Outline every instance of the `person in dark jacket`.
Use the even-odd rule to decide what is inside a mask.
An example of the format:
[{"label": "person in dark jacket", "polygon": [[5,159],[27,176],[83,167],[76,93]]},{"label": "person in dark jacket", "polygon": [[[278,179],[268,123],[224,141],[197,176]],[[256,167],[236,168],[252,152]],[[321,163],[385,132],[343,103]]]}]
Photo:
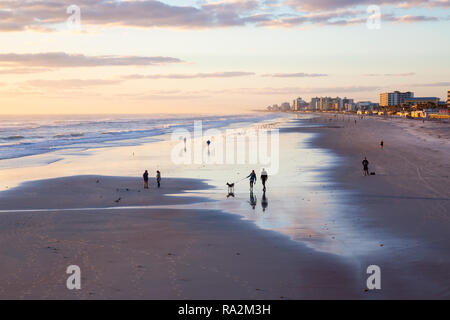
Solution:
[{"label": "person in dark jacket", "polygon": [[156,175],[157,187],[160,188],[161,184],[161,174],[159,170],[158,169]]},{"label": "person in dark jacket", "polygon": [[149,179],[149,175],[147,170],[146,169],[143,175],[144,183],[144,189],[148,189],[149,188],[148,183]]},{"label": "person in dark jacket", "polygon": [[247,175],[247,178],[250,178],[250,190],[253,191],[253,187],[255,182],[256,182],[257,178],[256,174],[254,170],[253,169],[251,173],[248,177]]},{"label": "person in dark jacket", "polygon": [[362,162],[363,168],[363,172],[364,176],[370,175],[369,172],[369,171],[368,167],[369,163],[366,157],[365,157],[363,161]]}]

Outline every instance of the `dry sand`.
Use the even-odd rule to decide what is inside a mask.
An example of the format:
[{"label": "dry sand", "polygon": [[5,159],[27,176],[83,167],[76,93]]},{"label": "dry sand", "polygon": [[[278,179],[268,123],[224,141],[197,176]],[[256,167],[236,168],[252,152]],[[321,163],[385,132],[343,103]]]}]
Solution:
[{"label": "dry sand", "polygon": [[[340,188],[353,191],[355,195],[352,205],[357,208],[357,215],[346,217],[353,226],[369,234],[377,235],[381,246],[378,253],[357,257],[362,265],[377,264],[382,268],[383,298],[407,298],[446,299],[450,298],[450,157],[449,123],[426,122],[404,119],[386,119],[375,117],[366,117],[362,119],[352,116],[322,114],[318,118],[311,120],[311,124],[321,124],[325,127],[299,129],[299,131],[320,132],[316,139],[312,141],[313,145],[329,149],[342,157],[339,166],[328,173],[331,179],[336,180]],[[362,157],[368,157],[370,171],[376,172],[376,176],[362,176]],[[380,140],[384,140],[384,149],[379,146]]]},{"label": "dry sand", "polygon": [[[350,258],[316,251],[275,232],[259,229],[251,222],[223,212],[203,209],[184,209],[182,205],[208,200],[200,197],[190,198],[182,192],[209,188],[205,183],[197,180],[165,179],[161,190],[143,190],[141,179],[112,177],[81,176],[31,182],[0,193],[0,210],[54,208],[47,212],[0,212],[0,298],[75,299],[309,299],[450,298],[450,234],[448,173],[449,169],[449,152],[448,127],[438,124],[367,118],[354,123],[353,118],[326,114],[309,122],[326,126],[289,129],[290,132],[309,132],[320,133],[311,143],[313,147],[327,148],[340,156],[339,164],[327,173],[339,189],[351,191],[346,204],[352,213],[341,212],[339,217],[354,228],[379,239],[378,251],[358,252]],[[365,292],[366,267],[371,264],[380,265],[382,272],[382,290]],[[82,291],[70,291],[65,287],[67,265],[79,265],[82,272]],[[117,209],[121,206],[178,204],[180,208]],[[362,156],[367,156],[375,176],[363,177],[361,167]],[[378,146],[381,138],[386,143],[383,150]],[[64,211],[60,208],[81,208],[77,211]],[[117,207],[105,210],[83,209]],[[354,239],[353,245],[358,248],[358,239]]]}]

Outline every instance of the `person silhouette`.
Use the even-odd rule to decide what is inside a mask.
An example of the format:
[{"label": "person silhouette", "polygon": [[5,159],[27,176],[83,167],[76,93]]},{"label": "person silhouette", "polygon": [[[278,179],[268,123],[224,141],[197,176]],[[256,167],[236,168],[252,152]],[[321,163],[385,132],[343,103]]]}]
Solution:
[{"label": "person silhouette", "polygon": [[252,170],[251,174],[245,178],[250,178],[250,191],[253,192],[253,188],[255,181],[256,183],[257,178],[256,174],[254,170]]},{"label": "person silhouette", "polygon": [[370,174],[369,175],[369,170],[368,168],[369,162],[366,157],[365,157],[363,161],[362,160],[363,170],[363,175],[365,176],[369,176]]},{"label": "person silhouette", "polygon": [[263,185],[263,190],[265,193],[266,189],[266,182],[268,178],[268,174],[266,170],[263,167],[261,174],[261,181]]},{"label": "person silhouette", "polygon": [[257,204],[257,200],[256,195],[255,197],[252,190],[250,193],[250,198],[249,202],[253,210],[255,210]]},{"label": "person silhouette", "polygon": [[264,190],[261,202],[262,207],[263,211],[264,212],[265,212],[268,206],[268,200],[266,196],[266,192]]}]

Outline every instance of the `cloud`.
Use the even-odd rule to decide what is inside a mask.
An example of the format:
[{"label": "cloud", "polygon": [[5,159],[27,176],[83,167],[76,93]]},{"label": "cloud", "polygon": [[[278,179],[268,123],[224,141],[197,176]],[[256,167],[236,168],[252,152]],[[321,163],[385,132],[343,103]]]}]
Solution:
[{"label": "cloud", "polygon": [[60,52],[50,52],[48,53],[18,54],[16,53],[0,54],[0,66],[17,66],[40,67],[59,68],[72,67],[87,67],[110,66],[145,66],[162,65],[172,63],[182,63],[180,59],[169,57],[156,57],[134,56],[88,56],[81,54],[71,54]]},{"label": "cloud", "polygon": [[351,7],[375,5],[393,5],[400,8],[408,8],[421,6],[428,7],[450,7],[450,2],[447,0],[285,0],[286,4],[298,10],[309,11],[332,10]]},{"label": "cloud", "polygon": [[325,77],[329,76],[327,74],[305,73],[275,73],[273,74],[265,74],[261,76],[265,77],[284,78],[294,78],[321,77]]},{"label": "cloud", "polygon": [[122,94],[115,95],[114,97],[122,99],[130,100],[191,100],[202,99],[210,97],[210,94],[206,92],[196,91],[192,91],[184,92],[180,90],[154,90],[142,93]]},{"label": "cloud", "polygon": [[413,76],[416,74],[413,72],[409,72],[405,73],[396,73],[378,74],[364,74],[364,76],[377,77],[381,76],[388,77],[402,77]]},{"label": "cloud", "polygon": [[48,68],[9,68],[7,69],[0,69],[0,74],[26,74],[39,73],[51,71],[54,69]]},{"label": "cloud", "polygon": [[[398,6],[405,7],[405,3],[410,7],[418,6],[439,7],[450,7],[448,0],[382,0],[291,0],[279,1],[239,0],[199,1],[197,5],[173,5],[154,0],[123,0],[119,1],[103,0],[76,0],[76,4],[81,8],[81,26],[157,28],[195,29],[218,28],[251,25],[277,27],[292,27],[306,24],[321,25],[348,25],[365,22],[368,13],[363,10],[354,8],[375,4],[393,4]],[[51,31],[67,29],[66,22],[70,15],[66,13],[67,8],[75,2],[71,0],[37,0],[33,1],[25,0],[1,0],[0,5],[0,32],[21,31],[31,30],[38,31]],[[400,22],[407,21],[413,22],[428,21],[436,21],[431,17],[411,18],[399,17]]]},{"label": "cloud", "polygon": [[348,86],[344,87],[283,87],[275,88],[271,87],[259,88],[239,88],[229,89],[217,91],[208,91],[215,94],[230,94],[263,95],[287,95],[310,94],[335,94],[344,95],[348,93],[363,92],[371,92],[382,88],[382,86]]},{"label": "cloud", "polygon": [[421,87],[450,87],[450,82],[446,81],[442,81],[444,82],[425,83],[419,84],[413,84],[410,86]]},{"label": "cloud", "polygon": [[123,76],[122,78],[127,79],[183,79],[206,78],[230,78],[237,77],[252,76],[256,74],[252,72],[215,72],[213,73],[206,73],[184,74],[164,74],[144,75],[136,74]]},{"label": "cloud", "polygon": [[70,89],[77,89],[86,88],[94,86],[101,86],[118,84],[122,81],[118,80],[91,79],[87,80],[77,79],[66,79],[64,80],[31,80],[24,82],[25,86],[28,86],[40,88],[63,89],[65,90]]},{"label": "cloud", "polygon": [[439,21],[439,17],[425,16],[421,15],[419,16],[413,16],[409,15],[397,16],[388,15],[383,17],[383,20],[392,22],[397,23],[407,23],[407,24],[419,22],[430,22]]}]

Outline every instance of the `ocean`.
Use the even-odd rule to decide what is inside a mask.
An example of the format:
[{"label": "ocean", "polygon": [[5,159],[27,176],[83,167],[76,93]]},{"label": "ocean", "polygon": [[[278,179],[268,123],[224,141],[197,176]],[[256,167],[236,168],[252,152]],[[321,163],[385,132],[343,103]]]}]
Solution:
[{"label": "ocean", "polygon": [[223,115],[217,116],[205,115],[201,116],[197,115],[97,115],[21,116],[0,116],[0,160],[13,159],[65,150],[84,150],[96,148],[127,146],[140,144],[140,139],[158,136],[169,133],[178,128],[186,127],[191,130],[195,120],[202,120],[204,130],[211,128],[222,128],[233,124],[254,123],[272,119],[277,116],[273,114],[247,114],[245,115]]}]

